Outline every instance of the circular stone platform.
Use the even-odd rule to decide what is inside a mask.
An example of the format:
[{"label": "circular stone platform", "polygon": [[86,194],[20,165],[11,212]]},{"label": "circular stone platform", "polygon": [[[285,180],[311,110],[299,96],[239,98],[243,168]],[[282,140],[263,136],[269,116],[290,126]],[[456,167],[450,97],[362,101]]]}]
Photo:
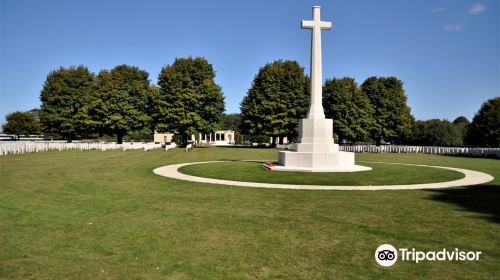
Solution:
[{"label": "circular stone platform", "polygon": [[403,165],[438,168],[459,172],[466,176],[462,179],[445,182],[421,184],[395,185],[360,186],[337,186],[315,185],[276,184],[270,183],[263,183],[240,181],[225,180],[202,177],[194,176],[181,173],[177,170],[185,166],[197,164],[204,164],[222,162],[227,161],[210,161],[206,162],[195,162],[170,165],[165,166],[154,169],[153,172],[158,175],[180,180],[202,183],[217,184],[235,186],[261,188],[294,189],[317,190],[386,190],[431,189],[455,187],[482,184],[490,181],[495,178],[488,174],[481,172],[465,169],[449,167],[413,164],[378,162],[370,162],[377,163]]}]

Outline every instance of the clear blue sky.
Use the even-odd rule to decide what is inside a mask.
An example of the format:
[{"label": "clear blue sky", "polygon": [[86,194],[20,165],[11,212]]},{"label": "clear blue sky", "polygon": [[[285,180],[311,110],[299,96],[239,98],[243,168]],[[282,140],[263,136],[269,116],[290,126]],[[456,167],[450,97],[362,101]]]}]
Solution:
[{"label": "clear blue sky", "polygon": [[277,59],[297,60],[309,74],[310,31],[300,29],[300,19],[311,19],[311,6],[321,5],[322,20],[333,21],[333,30],[323,32],[323,78],[351,76],[360,84],[369,76],[395,76],[403,80],[412,112],[417,119],[444,118],[451,120],[463,114],[470,120],[485,100],[500,95],[499,21],[500,10],[498,0],[441,0],[427,1],[417,0],[289,1],[254,0],[250,1],[189,1],[145,0],[141,1],[73,0],[0,0],[1,19],[0,123],[6,113],[40,107],[39,94],[48,73],[60,66],[84,65],[94,72],[121,64],[134,65],[149,72],[151,82],[156,83],[158,74],[162,66],[173,63],[175,57],[205,56],[217,71],[216,81],[223,88],[228,113],[239,112],[239,105],[259,68],[265,64]]}]

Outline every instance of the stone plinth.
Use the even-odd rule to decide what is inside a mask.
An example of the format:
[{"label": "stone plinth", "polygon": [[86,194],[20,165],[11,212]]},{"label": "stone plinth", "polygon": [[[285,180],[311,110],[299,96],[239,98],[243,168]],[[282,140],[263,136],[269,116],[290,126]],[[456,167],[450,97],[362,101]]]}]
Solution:
[{"label": "stone plinth", "polygon": [[299,123],[300,138],[298,143],[294,145],[293,151],[280,151],[278,155],[278,165],[271,167],[271,170],[280,171],[326,172],[350,172],[371,170],[371,168],[362,166],[355,165],[354,160],[354,153],[348,152],[340,152],[338,145],[334,143],[333,137],[333,124],[331,119],[302,119]]}]

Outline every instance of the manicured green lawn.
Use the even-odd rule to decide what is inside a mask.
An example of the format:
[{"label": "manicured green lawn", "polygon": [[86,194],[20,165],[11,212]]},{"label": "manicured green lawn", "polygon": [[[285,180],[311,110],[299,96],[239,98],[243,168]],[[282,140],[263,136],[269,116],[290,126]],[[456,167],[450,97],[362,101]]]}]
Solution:
[{"label": "manicured green lawn", "polygon": [[262,167],[263,162],[251,162],[234,161],[230,162],[223,162],[199,164],[184,166],[178,170],[182,173],[202,177],[238,181],[243,181],[269,183],[288,184],[331,185],[385,185],[410,184],[442,182],[456,180],[463,178],[465,174],[458,172],[428,167],[389,164],[366,162],[357,162],[361,165],[371,167],[372,171],[360,172],[318,173],[300,172],[287,172],[271,171]]},{"label": "manicured green lawn", "polygon": [[[394,279],[410,278],[451,279],[500,279],[500,160],[405,154],[357,154],[357,160],[428,164],[472,169],[492,174],[496,179],[486,185],[436,190],[370,191],[318,191],[245,188],[203,184],[173,180],[153,174],[153,168],[173,163],[218,160],[238,160],[243,159],[276,160],[277,150],[266,149],[206,148],[186,153],[182,150],[164,151],[52,152],[15,156],[0,157],[0,279],[246,279],[250,278],[331,279],[351,278]],[[374,260],[374,251],[381,243],[389,243],[398,248],[415,248],[419,250],[439,250],[443,248],[482,251],[481,260],[474,262],[398,262],[390,268],[381,268]]]}]

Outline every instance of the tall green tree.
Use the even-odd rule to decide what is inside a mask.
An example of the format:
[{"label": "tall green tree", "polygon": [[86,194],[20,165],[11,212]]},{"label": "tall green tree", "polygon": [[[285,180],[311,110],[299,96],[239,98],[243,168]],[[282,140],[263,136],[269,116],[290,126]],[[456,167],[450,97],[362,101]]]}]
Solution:
[{"label": "tall green tree", "polygon": [[177,58],[173,64],[163,67],[158,78],[159,91],[153,98],[153,117],[156,130],[160,132],[174,132],[181,135],[185,144],[192,133],[211,133],[217,129],[217,125],[224,110],[224,97],[220,86],[215,83],[215,72],[212,66],[205,58],[201,57],[194,58],[190,57],[186,58]]},{"label": "tall green tree", "polygon": [[150,109],[149,98],[151,90],[147,72],[136,67],[125,65],[119,65],[109,71],[104,69],[98,74],[97,81],[98,88],[96,97],[90,106],[89,113],[92,117],[93,125],[99,128],[99,131],[116,135],[117,143],[121,144],[125,135],[130,132],[142,130],[149,127],[151,119],[148,114]]},{"label": "tall green tree", "polygon": [[41,126],[39,122],[31,112],[23,112],[18,111],[11,113],[7,114],[5,118],[6,122],[2,127],[5,133],[13,134],[17,135],[17,139],[19,139],[21,134],[22,135],[39,134],[41,131]]},{"label": "tall green tree", "polygon": [[379,144],[382,140],[393,142],[398,139],[403,139],[411,133],[411,126],[412,118],[410,110],[407,104],[407,98],[404,92],[402,81],[394,77],[369,77],[361,86],[362,92],[369,98],[373,111],[373,127],[371,131],[372,138]]},{"label": "tall green tree", "polygon": [[244,134],[253,135],[264,135],[272,137],[274,145],[276,143],[276,137],[292,139],[298,135],[298,121],[306,116],[309,102],[309,78],[304,74],[304,70],[296,61],[282,60],[277,60],[262,67],[254,79],[251,87],[240,105],[242,118],[242,129]]},{"label": "tall green tree", "polygon": [[323,104],[326,117],[333,119],[334,133],[339,137],[339,144],[346,140],[351,142],[360,141],[365,141],[369,139],[371,126],[373,121],[372,118],[373,109],[368,98],[363,93],[353,78],[346,77],[339,79],[335,78],[331,79],[327,79],[323,88]]},{"label": "tall green tree", "polygon": [[39,114],[43,129],[47,133],[60,135],[70,142],[77,137],[84,135],[89,129],[89,118],[86,105],[90,103],[95,91],[95,75],[83,66],[66,68],[62,67],[49,73],[45,82],[40,96],[41,106]]},{"label": "tall green tree", "polygon": [[500,147],[500,97],[495,97],[483,103],[479,111],[475,115],[468,131],[466,140],[468,145],[492,147]]}]

